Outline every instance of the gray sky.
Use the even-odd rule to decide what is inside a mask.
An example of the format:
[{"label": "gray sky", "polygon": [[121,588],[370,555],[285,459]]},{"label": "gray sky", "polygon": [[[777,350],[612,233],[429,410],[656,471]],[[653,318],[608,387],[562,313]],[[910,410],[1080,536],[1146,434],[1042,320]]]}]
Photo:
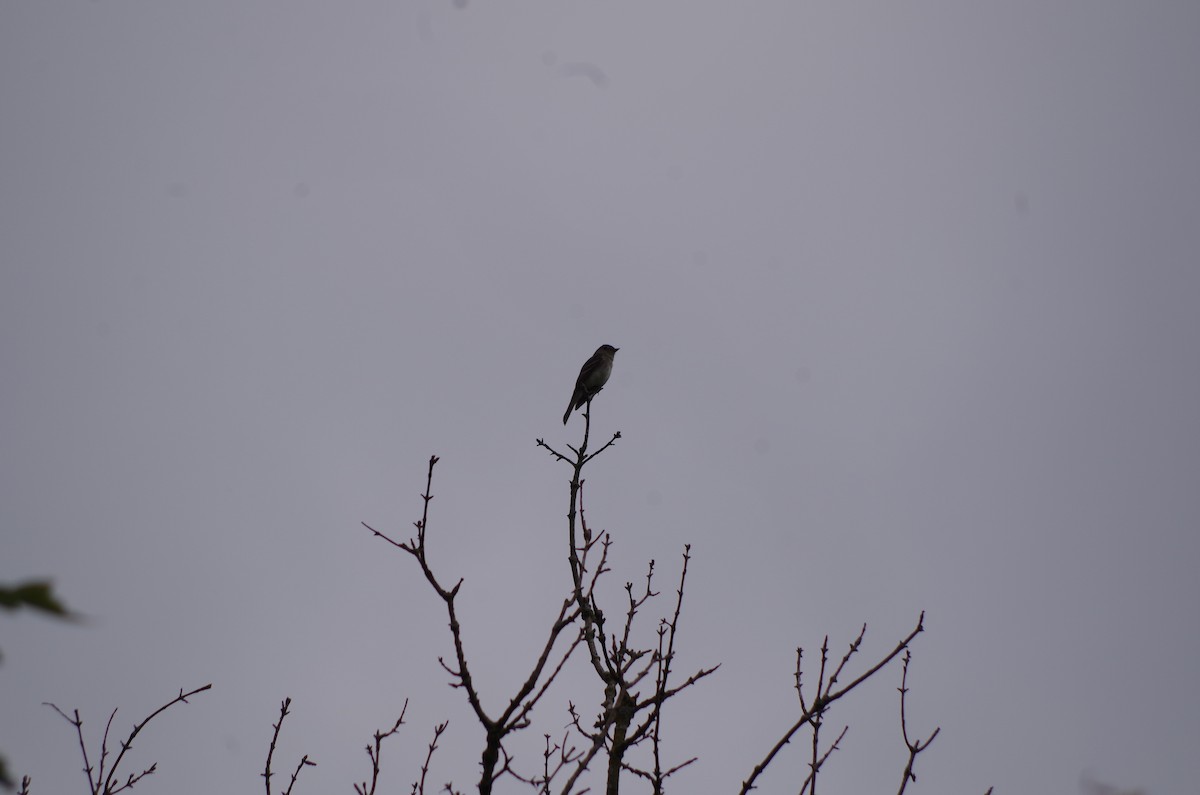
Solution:
[{"label": "gray sky", "polygon": [[[912,728],[943,733],[918,763],[918,792],[1074,793],[1082,776],[1158,794],[1195,792],[1200,776],[1200,577],[1200,361],[1200,92],[1200,5],[1190,2],[828,3],[140,3],[111,1],[0,4],[0,582],[47,574],[90,621],[79,628],[28,617],[0,617],[0,749],[41,793],[80,791],[72,730],[39,702],[79,708],[94,732],[114,705],[123,731],[180,689],[214,682],[213,691],[156,719],[133,762],[160,762],[147,793],[254,792],[280,699],[296,699],[278,751],[286,769],[306,752],[318,761],[296,792],[346,791],[369,772],[363,747],[410,700],[407,728],[384,752],[388,781],[406,791],[436,721],[452,721],[431,777],[473,787],[481,732],[435,662],[450,651],[443,612],[410,559],[368,536],[359,521],[408,536],[430,453],[440,454],[430,540],[445,578],[466,577],[460,606],[485,701],[508,699],[567,586],[564,533],[568,471],[533,445],[576,441],[583,423],[559,424],[579,365],[602,342],[622,348],[595,413],[596,433],[624,435],[588,472],[590,520],[615,536],[611,600],[655,558],[669,594],[684,543],[694,544],[678,670],[722,662],[722,671],[666,714],[671,758],[702,757],[674,786],[677,792],[732,792],[797,713],[791,678],[795,646],[846,645],[866,620],[868,657],[886,650],[928,610],[910,678]],[[852,728],[826,770],[831,792],[894,791],[903,765],[892,669],[831,718]],[[600,695],[580,667],[514,751],[532,763],[543,732],[559,733],[567,696],[592,711]],[[794,792],[803,742],[761,782],[764,792]]]}]

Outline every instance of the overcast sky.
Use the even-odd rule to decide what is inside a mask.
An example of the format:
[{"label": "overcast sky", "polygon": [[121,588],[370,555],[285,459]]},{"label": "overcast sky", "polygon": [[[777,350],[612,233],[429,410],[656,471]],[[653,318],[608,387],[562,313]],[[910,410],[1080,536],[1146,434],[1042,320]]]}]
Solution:
[{"label": "overcast sky", "polygon": [[[257,792],[272,722],[285,695],[295,700],[278,749],[277,770],[314,757],[294,793],[346,792],[369,772],[363,746],[409,702],[408,725],[384,752],[384,781],[407,792],[436,721],[451,720],[430,777],[469,791],[477,781],[481,730],[435,660],[451,652],[443,609],[407,556],[370,537],[360,520],[406,538],[419,514],[427,458],[437,453],[430,555],[445,580],[465,579],[459,609],[485,703],[496,709],[518,686],[566,588],[567,469],[533,444],[577,442],[583,421],[559,422],[580,364],[603,342],[622,349],[594,412],[595,434],[623,438],[588,468],[588,518],[615,538],[605,596],[612,611],[652,557],[669,596],[684,543],[694,545],[676,670],[722,663],[721,671],[667,710],[668,759],[700,756],[672,791],[732,793],[798,713],[792,685],[795,646],[843,648],[867,621],[864,667],[928,614],[910,675],[912,730],[943,732],[918,763],[917,793],[1078,793],[1085,778],[1157,795],[1196,792],[1200,781],[1200,355],[1200,4],[1193,2],[802,3],[614,2],[100,2],[0,4],[0,583],[50,575],[84,625],[0,615],[0,752],[45,795],[83,786],[73,730],[40,702],[81,709],[91,738],[114,706],[121,733],[180,690],[213,682],[212,691],[155,719],[132,764],[160,763],[146,793]],[[824,774],[829,792],[894,792],[904,764],[892,667],[829,719],[851,729]],[[601,694],[580,660],[513,750],[532,769],[543,734],[562,731],[567,697],[593,715]],[[763,792],[796,792],[808,741],[795,743],[760,782]],[[641,625],[648,639],[665,601]]]}]

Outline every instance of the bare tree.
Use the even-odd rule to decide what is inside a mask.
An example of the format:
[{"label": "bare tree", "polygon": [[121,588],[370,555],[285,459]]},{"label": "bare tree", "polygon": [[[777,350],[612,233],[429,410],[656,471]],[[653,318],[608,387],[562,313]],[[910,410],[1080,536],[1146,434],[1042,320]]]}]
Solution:
[{"label": "bare tree", "polygon": [[[464,580],[448,587],[430,566],[428,539],[433,472],[438,456],[429,458],[421,519],[415,522],[416,536],[400,542],[363,522],[374,535],[411,556],[447,610],[455,657],[451,664],[439,658],[455,689],[461,689],[485,733],[478,792],[488,795],[500,779],[509,777],[546,795],[558,791],[566,795],[586,792],[582,777],[591,769],[603,770],[606,795],[618,795],[622,772],[631,773],[657,795],[663,792],[668,778],[697,760],[693,757],[674,763],[662,759],[663,717],[665,703],[718,671],[719,665],[698,668],[680,682],[675,676],[676,648],[692,547],[685,544],[672,610],[661,619],[650,643],[637,642],[636,619],[660,593],[654,589],[655,561],[649,562],[643,584],[626,583],[621,619],[611,619],[598,600],[597,585],[608,569],[614,541],[608,532],[594,533],[586,520],[583,503],[584,467],[622,438],[618,431],[594,451],[589,450],[591,400],[585,406],[582,444],[563,453],[540,438],[536,444],[571,469],[566,535],[572,591],[564,598],[540,648],[534,650],[528,676],[498,709],[487,709],[473,677],[455,601]],[[830,658],[828,636],[822,644],[815,686],[807,696],[802,683],[803,649],[797,649],[795,683],[801,714],[749,774],[739,790],[743,795],[755,789],[758,780],[800,730],[807,728],[811,736],[808,772],[798,791],[815,795],[821,768],[846,735],[847,726],[826,746],[821,732],[832,706],[904,654],[899,692],[901,735],[909,754],[898,793],[917,780],[913,768],[917,755],[927,749],[941,730],[936,727],[926,740],[910,740],[905,710],[910,645],[924,628],[923,611],[914,629],[887,652],[843,685],[853,659],[860,653],[866,632],[865,624],[836,666]],[[569,728],[559,741],[545,733],[540,772],[519,773],[505,744],[514,734],[532,725],[534,710],[578,648],[582,648],[600,687],[595,718],[586,721],[573,699],[569,705]],[[645,761],[633,761],[630,750],[645,744]]]},{"label": "bare tree", "polygon": [[[720,664],[692,669],[686,677],[677,674],[676,643],[679,635],[692,552],[691,544],[684,544],[674,596],[652,632],[643,633],[638,620],[662,594],[655,590],[655,561],[649,561],[643,582],[626,582],[621,606],[602,609],[597,586],[608,572],[615,541],[607,531],[593,532],[586,519],[583,501],[585,466],[622,438],[618,431],[595,451],[589,451],[591,400],[586,403],[582,444],[563,453],[539,438],[536,444],[571,469],[566,531],[570,586],[539,645],[528,650],[530,661],[526,677],[494,706],[478,689],[456,601],[464,582],[461,577],[451,584],[435,571],[430,559],[430,510],[436,455],[429,458],[422,510],[415,535],[400,541],[363,522],[368,531],[413,559],[447,612],[454,659],[437,658],[454,688],[462,691],[483,732],[478,791],[489,795],[504,778],[543,794],[582,795],[590,790],[583,780],[589,771],[604,778],[606,795],[618,795],[623,773],[660,795],[673,775],[697,761],[695,756],[675,761],[664,758],[664,710],[669,701],[716,673]],[[797,734],[808,730],[808,761],[805,779],[787,784],[802,795],[815,795],[824,766],[848,734],[844,725],[831,741],[823,731],[834,705],[901,658],[899,713],[901,736],[908,753],[897,795],[915,781],[914,762],[940,734],[937,727],[924,739],[910,737],[906,709],[911,645],[924,628],[924,611],[913,629],[889,650],[861,668],[857,665],[866,635],[865,623],[841,658],[831,657],[828,635],[820,646],[815,682],[805,686],[802,647],[796,650],[794,684],[800,712],[741,784],[739,795],[748,795]],[[596,683],[594,713],[570,700],[566,727],[561,736],[544,733],[539,769],[519,771],[506,743],[533,724],[534,713],[576,652],[581,650]],[[110,716],[97,752],[89,756],[78,711],[71,717],[56,706],[49,705],[75,728],[91,795],[115,795],[155,772],[156,764],[123,778],[119,768],[136,737],[155,716],[211,686],[180,694],[134,726],[110,764],[108,740],[116,709]],[[407,713],[407,699],[391,729],[375,731],[366,749],[371,776],[353,784],[356,795],[375,795],[381,778],[383,741],[398,735]],[[280,732],[293,700],[285,698],[273,728],[262,775],[267,795],[272,795],[273,764]],[[436,724],[411,795],[424,795],[435,751],[449,724]],[[280,795],[291,795],[303,769],[317,763],[302,755]],[[20,793],[30,793],[29,777],[24,778]],[[451,783],[440,791],[460,795]]]},{"label": "bare tree", "polygon": [[[618,431],[598,450],[589,454],[591,400],[584,409],[584,436],[580,447],[567,446],[573,455],[564,455],[539,438],[538,445],[572,468],[568,517],[568,556],[573,586],[572,595],[583,623],[583,633],[591,666],[603,686],[603,701],[592,731],[583,727],[577,714],[572,713],[574,728],[590,742],[590,749],[578,762],[563,792],[568,795],[595,755],[603,748],[607,751],[606,794],[617,795],[621,771],[626,769],[651,782],[654,792],[661,792],[666,778],[696,760],[692,759],[664,770],[661,757],[662,708],[668,700],[716,671],[719,666],[699,669],[680,684],[673,686],[670,679],[691,547],[685,546],[673,617],[660,621],[656,647],[636,646],[631,640],[635,619],[646,603],[659,594],[653,590],[654,560],[649,563],[644,588],[635,593],[633,583],[626,583],[627,603],[624,621],[615,632],[607,629],[606,618],[595,597],[595,582],[605,571],[612,540],[606,531],[594,537],[586,522],[582,505],[583,467],[622,437]],[[649,739],[654,763],[650,770],[639,769],[625,762],[628,750]],[[598,543],[601,548],[600,558],[589,578],[589,557]],[[644,684],[649,691],[644,697],[637,689]]]}]

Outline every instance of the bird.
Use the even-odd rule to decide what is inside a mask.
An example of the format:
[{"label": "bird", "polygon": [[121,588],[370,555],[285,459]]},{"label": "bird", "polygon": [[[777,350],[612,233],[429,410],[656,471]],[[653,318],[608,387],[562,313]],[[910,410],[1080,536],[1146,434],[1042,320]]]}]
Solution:
[{"label": "bird", "polygon": [[600,346],[596,351],[583,365],[578,376],[571,399],[563,419],[564,426],[566,425],[572,412],[591,400],[605,385],[611,374],[615,354],[619,349],[606,344]]}]

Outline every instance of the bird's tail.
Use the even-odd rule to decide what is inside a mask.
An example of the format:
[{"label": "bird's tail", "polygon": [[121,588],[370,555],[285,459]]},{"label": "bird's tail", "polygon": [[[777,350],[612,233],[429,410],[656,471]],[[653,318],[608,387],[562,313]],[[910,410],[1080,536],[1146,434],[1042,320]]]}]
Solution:
[{"label": "bird's tail", "polygon": [[583,401],[582,402],[580,392],[577,386],[577,389],[573,393],[563,418],[563,424],[566,425],[572,412],[582,405]]}]

